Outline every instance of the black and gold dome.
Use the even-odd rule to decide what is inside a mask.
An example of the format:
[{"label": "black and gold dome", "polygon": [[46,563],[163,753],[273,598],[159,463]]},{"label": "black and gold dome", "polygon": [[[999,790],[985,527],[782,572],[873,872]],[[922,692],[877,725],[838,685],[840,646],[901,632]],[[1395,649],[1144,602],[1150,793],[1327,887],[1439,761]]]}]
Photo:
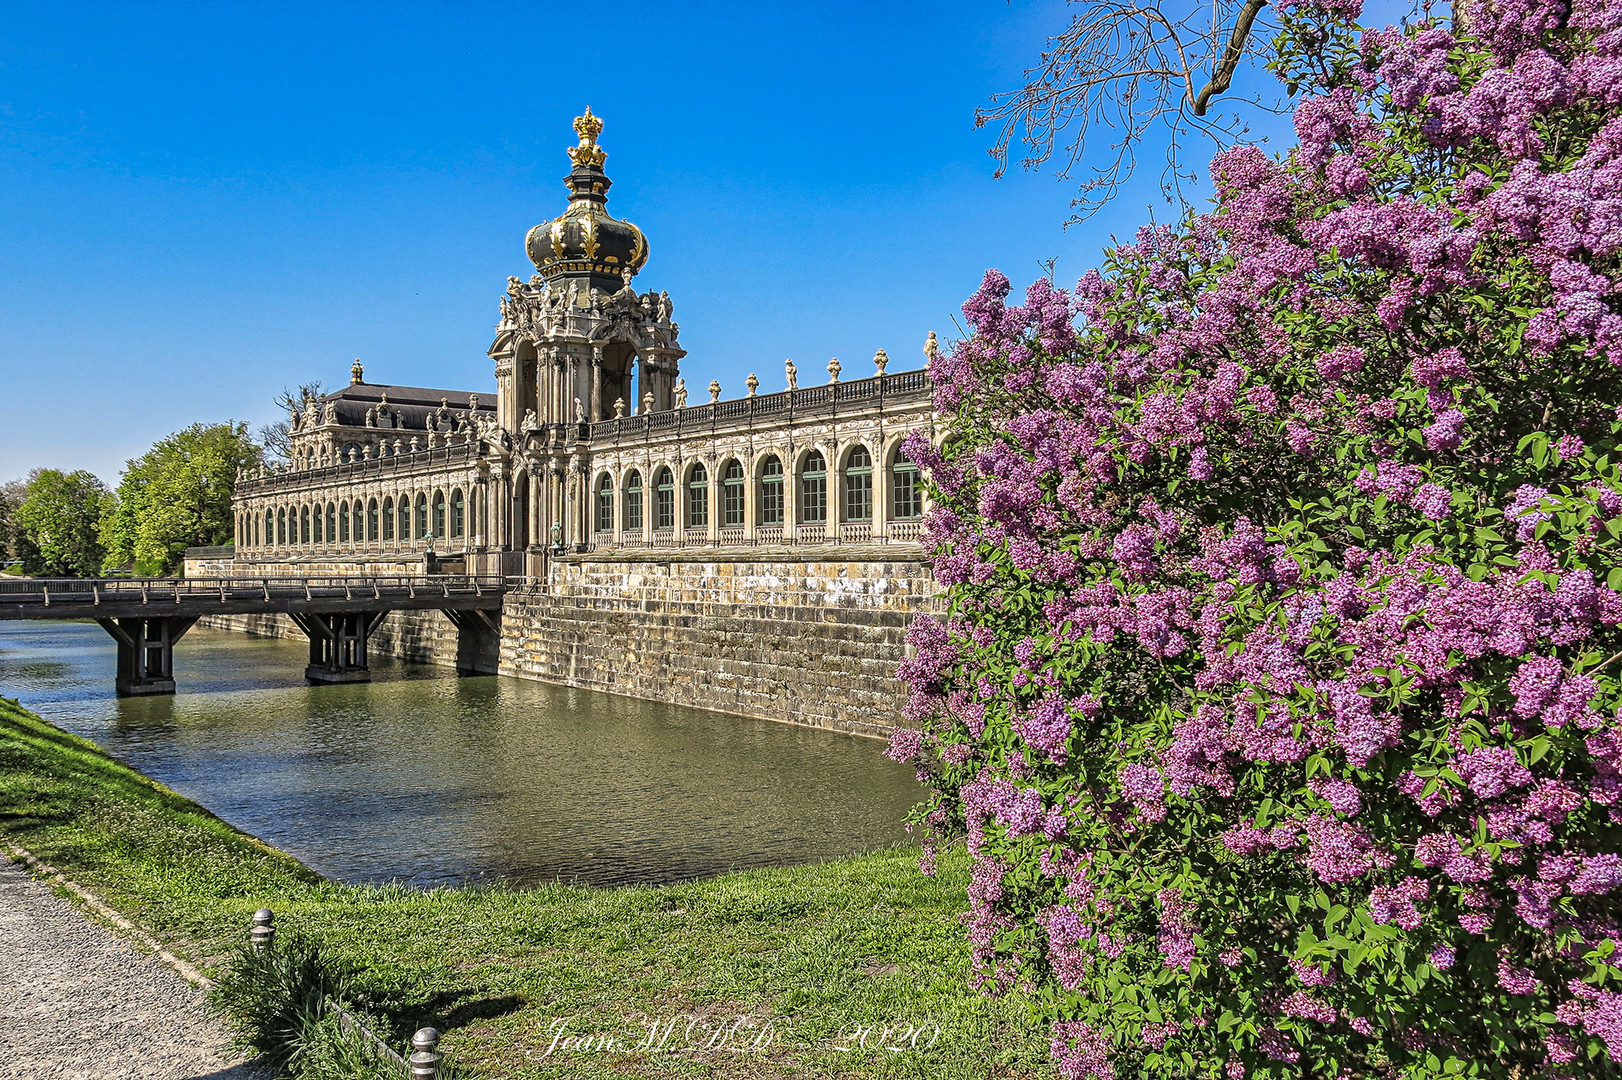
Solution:
[{"label": "black and gold dome", "polygon": [[612,218],[605,210],[607,192],[612,183],[601,169],[607,154],[595,143],[604,123],[587,107],[584,115],[576,118],[573,125],[580,142],[568,151],[575,166],[564,181],[570,190],[569,206],[560,217],[539,224],[528,232],[525,243],[527,255],[545,278],[555,286],[562,281],[589,279],[590,286],[606,292],[615,292],[627,284],[626,271],[634,275],[647,261],[648,247],[644,234],[632,223]]}]

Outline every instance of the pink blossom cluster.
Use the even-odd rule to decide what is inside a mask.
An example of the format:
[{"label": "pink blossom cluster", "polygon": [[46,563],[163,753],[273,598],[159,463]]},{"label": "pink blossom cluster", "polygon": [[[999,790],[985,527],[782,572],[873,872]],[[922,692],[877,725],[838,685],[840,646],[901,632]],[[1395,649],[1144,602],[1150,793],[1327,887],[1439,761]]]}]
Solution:
[{"label": "pink blossom cluster", "polygon": [[[1069,291],[1038,280],[1015,305],[1009,279],[992,270],[963,309],[973,333],[931,364],[948,437],[907,442],[938,495],[927,524],[952,618],[915,620],[903,674],[915,729],[894,736],[891,755],[918,764],[935,791],[921,815],[938,832],[965,831],[974,867],[967,915],[977,980],[999,992],[1021,981],[1046,997],[1061,1076],[1179,1068],[1185,1053],[1231,1076],[1287,1075],[1304,1058],[1326,1075],[1420,1074],[1437,1060],[1451,1076],[1581,1075],[1584,1068],[1622,1069],[1622,654],[1622,294],[1622,0],[1486,0],[1470,7],[1469,36],[1434,17],[1379,31],[1355,28],[1356,4],[1286,5],[1274,67],[1304,88],[1294,114],[1299,145],[1281,161],[1242,147],[1214,160],[1215,210],[1141,231]],[[1487,1050],[1506,1024],[1529,1040]],[[1237,1009],[1247,1035],[1208,1020]]]}]

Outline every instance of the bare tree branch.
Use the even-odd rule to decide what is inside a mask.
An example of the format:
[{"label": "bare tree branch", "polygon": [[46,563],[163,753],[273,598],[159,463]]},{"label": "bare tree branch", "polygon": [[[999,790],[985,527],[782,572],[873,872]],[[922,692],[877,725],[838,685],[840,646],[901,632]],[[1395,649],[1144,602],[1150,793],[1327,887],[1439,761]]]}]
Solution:
[{"label": "bare tree branch", "polygon": [[[1239,106],[1276,110],[1280,94],[1268,99],[1228,97],[1236,108],[1213,114],[1212,100],[1227,95],[1240,66],[1258,54],[1271,26],[1260,20],[1267,0],[1213,0],[1209,8],[1190,0],[1071,0],[1084,6],[1064,32],[1050,39],[1038,66],[1027,70],[1024,89],[992,97],[993,107],[976,111],[976,126],[999,123],[999,137],[990,152],[997,162],[996,176],[1006,172],[1011,147],[1017,139],[1026,146],[1022,167],[1035,170],[1054,158],[1061,134],[1073,128],[1075,135],[1062,152],[1058,176],[1068,178],[1085,161],[1090,171],[1072,205],[1072,223],[1083,219],[1107,203],[1136,168],[1138,149],[1154,129],[1165,128],[1167,147],[1162,185],[1168,196],[1181,198],[1183,182],[1194,176],[1180,165],[1179,154],[1185,137],[1193,132],[1222,148],[1236,143],[1247,131]],[[1111,155],[1098,165],[1089,154],[1088,138],[1100,129],[1112,131]]]}]

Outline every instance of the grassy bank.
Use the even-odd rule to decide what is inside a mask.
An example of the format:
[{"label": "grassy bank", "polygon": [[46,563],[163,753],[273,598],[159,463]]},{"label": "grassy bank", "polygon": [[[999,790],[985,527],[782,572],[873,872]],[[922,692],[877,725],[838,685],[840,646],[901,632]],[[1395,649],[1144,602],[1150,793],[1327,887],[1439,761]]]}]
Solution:
[{"label": "grassy bank", "polygon": [[[398,1043],[424,1023],[446,1030],[444,1049],[488,1077],[1049,1077],[1044,1036],[1017,996],[990,1001],[968,991],[968,952],[959,923],[968,866],[959,853],[943,857],[936,879],[920,878],[913,851],[897,849],[806,867],[736,873],[700,882],[656,888],[412,889],[335,885],[16,705],[0,698],[0,833],[59,867],[206,969],[242,938],[256,907],[272,907],[281,930],[306,933],[361,969],[358,1003],[387,1019]],[[653,1024],[664,1052],[638,1052]],[[770,1020],[770,1045],[759,1033]]]}]

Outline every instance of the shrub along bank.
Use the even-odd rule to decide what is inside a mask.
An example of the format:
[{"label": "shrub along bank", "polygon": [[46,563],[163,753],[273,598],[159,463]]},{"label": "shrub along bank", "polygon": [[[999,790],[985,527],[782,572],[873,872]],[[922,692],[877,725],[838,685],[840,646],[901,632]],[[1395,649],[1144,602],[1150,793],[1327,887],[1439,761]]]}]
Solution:
[{"label": "shrub along bank", "polygon": [[[349,990],[356,1004],[382,1018],[397,1046],[426,1023],[446,1031],[443,1050],[488,1077],[597,1077],[658,1074],[735,1077],[1050,1077],[1044,1028],[1031,1020],[1020,995],[985,1000],[968,989],[969,949],[960,927],[968,868],[959,851],[942,855],[935,879],[918,876],[912,851],[898,848],[806,867],[744,872],[673,886],[602,889],[580,886],[416,890],[400,886],[360,887],[333,883],[24,709],[0,698],[0,835],[52,863],[205,969],[216,969],[244,938],[255,908],[272,907],[282,934],[299,934],[357,972]],[[636,1051],[652,1031],[663,1052]]]}]

